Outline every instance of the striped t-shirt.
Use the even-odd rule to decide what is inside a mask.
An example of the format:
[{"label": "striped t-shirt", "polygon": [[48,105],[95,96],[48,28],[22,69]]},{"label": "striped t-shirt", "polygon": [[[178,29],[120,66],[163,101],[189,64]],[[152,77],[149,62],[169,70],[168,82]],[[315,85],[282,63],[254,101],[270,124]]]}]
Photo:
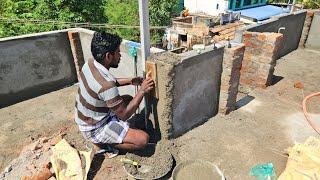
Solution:
[{"label": "striped t-shirt", "polygon": [[105,67],[96,61],[91,59],[84,64],[80,73],[79,90],[76,98],[75,113],[75,120],[79,127],[80,131],[89,131],[100,127],[108,119],[110,112],[110,108],[114,107],[122,103],[122,99],[119,94],[118,88],[116,86],[116,80]]}]

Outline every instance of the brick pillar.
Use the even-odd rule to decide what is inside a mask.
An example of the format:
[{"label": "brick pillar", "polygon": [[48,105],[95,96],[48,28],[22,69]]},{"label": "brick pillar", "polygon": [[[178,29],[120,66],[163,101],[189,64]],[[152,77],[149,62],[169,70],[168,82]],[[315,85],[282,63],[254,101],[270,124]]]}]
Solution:
[{"label": "brick pillar", "polygon": [[246,48],[245,49],[244,58],[242,64],[240,82],[241,87],[248,87],[253,88],[258,87],[265,88],[270,85],[271,85],[274,68],[276,65],[276,61],[279,57],[279,50],[281,47],[283,39],[283,35],[279,33],[269,33],[263,32],[265,33],[251,32],[244,32],[243,37],[243,42]]},{"label": "brick pillar", "polygon": [[78,81],[80,77],[79,74],[84,63],[84,58],[82,49],[82,45],[81,44],[79,32],[75,31],[68,31],[68,35],[72,52],[76,69],[78,79]]},{"label": "brick pillar", "polygon": [[310,10],[308,10],[307,13],[305,20],[304,25],[301,36],[299,44],[299,47],[305,47],[306,40],[307,40],[310,29],[312,22],[313,17],[314,15],[314,11]]},{"label": "brick pillar", "polygon": [[236,103],[238,91],[240,76],[240,70],[242,65],[242,61],[244,56],[245,46],[241,44],[228,49],[227,46],[224,50],[223,65],[223,70],[221,80],[220,98],[219,102],[220,112],[226,114],[236,109]]}]

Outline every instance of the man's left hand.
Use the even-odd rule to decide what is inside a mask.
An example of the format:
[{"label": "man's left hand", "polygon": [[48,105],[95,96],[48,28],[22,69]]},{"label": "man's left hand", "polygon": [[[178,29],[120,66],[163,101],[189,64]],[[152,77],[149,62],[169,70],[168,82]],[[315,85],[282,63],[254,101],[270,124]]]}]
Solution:
[{"label": "man's left hand", "polygon": [[137,85],[135,86],[140,85],[141,85],[142,81],[143,83],[143,78],[141,77],[134,77],[136,78],[132,78],[131,83],[131,85]]}]

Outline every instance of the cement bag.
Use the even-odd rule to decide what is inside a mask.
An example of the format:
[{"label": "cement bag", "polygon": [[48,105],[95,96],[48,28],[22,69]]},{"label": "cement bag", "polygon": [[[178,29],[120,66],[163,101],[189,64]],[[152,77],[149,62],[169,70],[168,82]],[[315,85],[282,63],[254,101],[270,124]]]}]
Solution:
[{"label": "cement bag", "polygon": [[280,176],[278,180],[319,180],[320,178],[320,139],[318,138],[313,137],[309,137],[304,144],[296,144],[291,148],[288,149],[289,155],[286,167],[284,171]]},{"label": "cement bag", "polygon": [[93,157],[93,153],[92,150],[87,152],[85,151],[79,151],[79,152],[75,149],[64,139],[63,138],[60,142],[55,145],[52,149],[53,154],[50,158],[51,163],[56,175],[57,180],[85,180],[89,171],[91,163]]}]

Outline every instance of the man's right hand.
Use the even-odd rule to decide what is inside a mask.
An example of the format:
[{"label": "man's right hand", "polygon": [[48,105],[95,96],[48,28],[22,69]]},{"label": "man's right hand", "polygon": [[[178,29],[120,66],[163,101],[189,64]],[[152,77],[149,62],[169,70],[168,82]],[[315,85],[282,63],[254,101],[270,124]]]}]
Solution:
[{"label": "man's right hand", "polygon": [[124,121],[128,119],[136,110],[141,102],[145,94],[150,92],[154,87],[154,83],[152,79],[150,78],[146,78],[142,83],[138,92],[134,98],[130,101],[128,105],[125,105],[125,103],[121,103],[120,105],[115,107],[116,108],[111,109],[120,119]]},{"label": "man's right hand", "polygon": [[154,83],[152,79],[151,78],[147,78],[144,80],[143,81],[141,85],[140,90],[145,93],[149,93],[154,87]]}]

